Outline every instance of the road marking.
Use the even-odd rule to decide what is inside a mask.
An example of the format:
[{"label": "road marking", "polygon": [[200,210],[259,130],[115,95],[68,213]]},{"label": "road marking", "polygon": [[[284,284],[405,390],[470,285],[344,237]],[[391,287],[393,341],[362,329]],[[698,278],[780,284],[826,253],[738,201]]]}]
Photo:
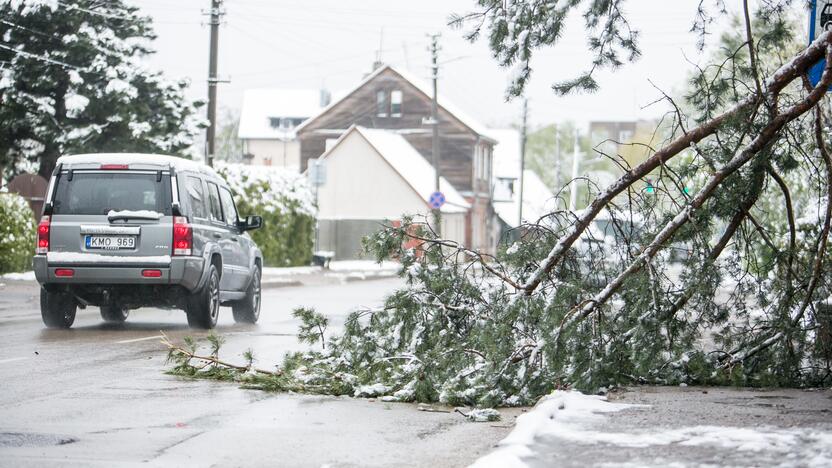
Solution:
[{"label": "road marking", "polygon": [[19,357],[15,358],[11,358],[5,359],[0,360],[0,364],[14,362],[27,359],[27,357]]},{"label": "road marking", "polygon": [[155,339],[160,339],[164,337],[161,335],[154,335],[154,336],[132,339],[117,341],[114,343],[119,344],[124,344],[136,342],[145,341]]}]

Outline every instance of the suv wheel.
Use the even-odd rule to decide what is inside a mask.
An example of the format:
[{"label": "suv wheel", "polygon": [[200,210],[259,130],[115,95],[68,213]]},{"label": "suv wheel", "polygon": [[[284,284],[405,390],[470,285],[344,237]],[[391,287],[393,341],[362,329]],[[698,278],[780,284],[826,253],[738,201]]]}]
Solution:
[{"label": "suv wheel", "polygon": [[261,272],[259,267],[255,267],[253,277],[246,292],[245,298],[237,303],[233,304],[233,315],[235,322],[242,323],[256,323],[259,317],[261,302]]},{"label": "suv wheel", "polygon": [[40,296],[40,304],[43,323],[49,328],[67,329],[71,327],[75,319],[77,308],[77,303],[74,297],[70,294],[62,292],[50,292],[41,287]]},{"label": "suv wheel", "polygon": [[128,317],[129,313],[129,309],[116,305],[112,305],[108,306],[100,306],[100,313],[103,320],[107,322],[117,323],[121,323],[125,321]]},{"label": "suv wheel", "polygon": [[215,266],[211,264],[206,282],[201,290],[191,296],[187,300],[186,309],[186,313],[189,325],[194,328],[199,328],[210,329],[216,326],[220,304],[219,290],[219,276]]}]

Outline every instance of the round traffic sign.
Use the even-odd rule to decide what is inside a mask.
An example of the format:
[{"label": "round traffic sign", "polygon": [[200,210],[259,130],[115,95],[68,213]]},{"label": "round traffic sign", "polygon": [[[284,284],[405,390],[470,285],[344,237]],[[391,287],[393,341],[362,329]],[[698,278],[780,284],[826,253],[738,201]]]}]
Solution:
[{"label": "round traffic sign", "polygon": [[442,192],[437,191],[437,192],[432,193],[429,199],[429,205],[434,209],[438,209],[442,207],[445,203],[446,199]]}]

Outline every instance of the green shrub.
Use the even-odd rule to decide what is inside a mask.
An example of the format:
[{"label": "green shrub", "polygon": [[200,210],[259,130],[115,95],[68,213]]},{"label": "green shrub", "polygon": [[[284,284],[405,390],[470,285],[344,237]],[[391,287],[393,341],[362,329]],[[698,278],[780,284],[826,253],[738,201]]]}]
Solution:
[{"label": "green shrub", "polygon": [[227,180],[235,198],[240,216],[259,215],[263,216],[263,228],[249,232],[251,236],[261,249],[266,265],[283,267],[306,265],[310,262],[314,244],[315,210],[312,193],[307,181],[302,175],[277,168],[218,163],[215,168],[219,174]]},{"label": "green shrub", "polygon": [[17,272],[31,269],[31,258],[34,253],[36,227],[31,209],[23,198],[15,194],[5,193],[0,193],[0,233],[0,273]]}]

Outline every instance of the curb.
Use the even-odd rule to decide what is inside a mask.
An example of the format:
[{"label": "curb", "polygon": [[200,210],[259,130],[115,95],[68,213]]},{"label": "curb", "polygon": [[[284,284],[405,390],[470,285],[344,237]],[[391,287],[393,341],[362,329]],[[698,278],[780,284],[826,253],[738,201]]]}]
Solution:
[{"label": "curb", "polygon": [[342,280],[347,283],[354,282],[365,281],[387,279],[394,278],[398,277],[398,273],[390,272],[391,273],[369,274],[371,275],[357,274],[349,274]]},{"label": "curb", "polygon": [[272,289],[288,287],[303,286],[302,282],[298,280],[270,279],[272,280],[265,280],[261,281],[261,289]]}]

